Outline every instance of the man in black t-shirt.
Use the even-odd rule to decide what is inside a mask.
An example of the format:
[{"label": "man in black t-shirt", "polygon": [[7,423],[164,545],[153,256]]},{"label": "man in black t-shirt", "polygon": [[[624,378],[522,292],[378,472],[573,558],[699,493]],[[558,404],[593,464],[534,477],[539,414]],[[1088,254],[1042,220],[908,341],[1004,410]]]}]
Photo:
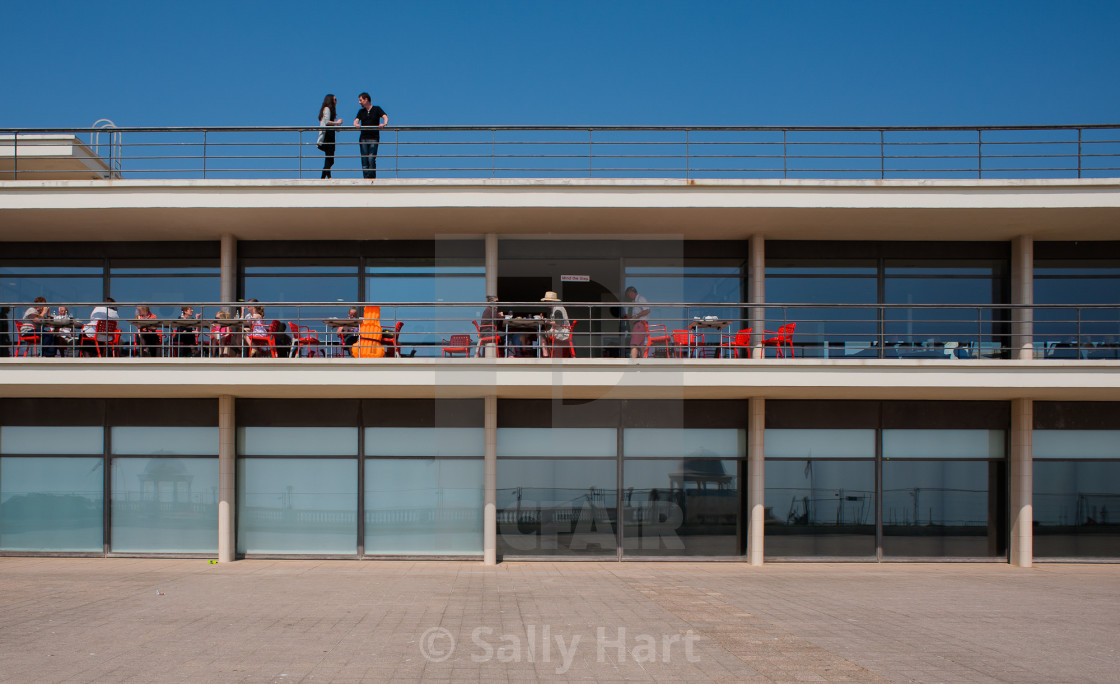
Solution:
[{"label": "man in black t-shirt", "polygon": [[369,94],[364,92],[359,95],[359,103],[361,107],[352,125],[362,127],[359,138],[359,146],[364,178],[376,178],[376,157],[379,140],[379,129],[385,126],[388,121],[388,116],[381,107],[373,105]]}]

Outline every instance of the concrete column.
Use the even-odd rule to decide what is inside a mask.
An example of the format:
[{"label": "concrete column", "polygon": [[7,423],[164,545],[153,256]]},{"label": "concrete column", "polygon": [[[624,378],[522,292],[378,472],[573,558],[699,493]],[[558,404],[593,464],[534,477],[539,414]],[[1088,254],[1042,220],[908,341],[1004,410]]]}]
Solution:
[{"label": "concrete column", "polygon": [[1010,512],[1010,539],[1009,558],[1011,566],[1032,567],[1033,560],[1033,401],[1029,399],[1014,399],[1012,403],[1011,438],[1010,443]]},{"label": "concrete column", "polygon": [[764,557],[765,487],[764,470],[765,451],[764,446],[765,416],[765,398],[753,397],[749,399],[747,479],[748,503],[748,541],[747,554],[751,566],[762,566]]},{"label": "concrete column", "polygon": [[496,453],[497,419],[497,395],[487,395],[484,400],[484,542],[484,565],[493,565],[497,564],[496,541],[497,532],[496,511],[496,481],[497,459]]},{"label": "concrete column", "polygon": [[[749,237],[749,251],[748,302],[753,305],[765,304],[765,239],[763,235],[757,234]],[[763,307],[752,306],[749,313],[752,332],[752,346],[751,357],[757,359],[764,358],[764,349],[762,343],[764,337],[763,330],[765,326],[765,311]]]},{"label": "concrete column", "polygon": [[[497,295],[498,268],[498,242],[496,234],[488,233],[485,237],[485,295]],[[497,358],[497,345],[490,343],[485,346],[483,355],[487,358]]]},{"label": "concrete column", "polygon": [[236,298],[236,240],[231,234],[224,234],[221,239],[220,266],[220,295],[223,302],[233,302]]},{"label": "concrete column", "polygon": [[[1023,234],[1012,241],[1011,279],[1012,283],[1012,304],[1033,306],[1033,236]],[[1033,359],[1033,309],[1014,309],[1012,317],[1012,358],[1027,360]]]},{"label": "concrete column", "polygon": [[236,456],[234,398],[229,395],[220,395],[219,400],[219,482],[218,521],[218,560],[223,563],[235,561],[236,545],[235,527],[236,485]]}]

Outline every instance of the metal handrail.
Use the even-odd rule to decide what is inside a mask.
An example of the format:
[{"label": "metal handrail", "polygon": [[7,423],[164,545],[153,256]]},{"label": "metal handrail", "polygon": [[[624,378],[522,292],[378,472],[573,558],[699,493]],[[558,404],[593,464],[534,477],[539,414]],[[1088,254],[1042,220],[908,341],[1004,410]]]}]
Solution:
[{"label": "metal handrail", "polygon": [[[395,126],[382,129],[378,161],[383,177],[527,178],[532,177],[636,177],[697,179],[774,178],[1120,178],[1120,123],[1046,126],[616,126],[463,125]],[[314,148],[319,126],[216,126],[208,127],[127,127],[111,129],[116,137],[104,178],[235,178],[316,177],[319,154]],[[35,168],[31,161],[51,158],[32,155],[35,136],[86,136],[92,145],[102,128],[0,128],[0,160],[11,150],[12,173],[0,172],[0,178],[59,178],[58,164]],[[357,176],[356,126],[333,127],[336,134],[356,138],[337,141],[335,173]],[[529,159],[547,163],[524,164]]]},{"label": "metal handrail", "polygon": [[[1011,358],[1028,343],[1037,359],[1120,359],[1120,304],[1059,305],[953,304],[841,304],[650,302],[649,324],[664,326],[666,334],[691,330],[696,337],[683,356],[744,356],[729,349],[737,330],[753,328],[751,347],[762,348],[761,339],[774,337],[779,327],[790,322],[798,324],[789,351],[794,357],[839,358],[988,358]],[[387,332],[397,320],[405,322],[399,345],[420,356],[440,356],[454,334],[468,334],[475,346],[479,340],[471,321],[480,321],[485,304],[474,302],[381,302],[382,321]],[[624,356],[629,350],[633,332],[618,318],[624,303],[564,302],[569,318],[580,322],[573,328],[572,345],[578,356]],[[345,317],[349,308],[366,306],[365,302],[261,302],[252,305],[265,307],[265,321],[304,326],[338,357],[342,340],[326,320]],[[116,303],[122,331],[131,336],[137,332],[131,313],[135,306],[149,305],[161,322],[156,325],[168,340],[174,337],[178,303]],[[0,333],[10,330],[12,352],[24,352],[17,340],[24,310],[41,305],[25,302],[0,305],[7,310]],[[210,323],[220,310],[231,313],[236,322],[243,302],[192,303],[196,313]],[[76,318],[70,337],[101,302],[64,303]],[[548,306],[538,302],[501,302],[498,307],[510,312],[548,312]],[[1033,335],[1026,337],[1012,331],[1017,311],[1033,313]],[[503,330],[506,335],[535,337],[550,330],[550,323],[543,319],[535,329]],[[680,345],[663,340],[652,355],[682,355]],[[539,340],[516,340],[516,344],[540,354]],[[707,325],[706,315],[718,319],[721,325]],[[35,326],[39,332],[52,333],[48,326]],[[213,324],[209,323],[200,330],[207,334]]]}]

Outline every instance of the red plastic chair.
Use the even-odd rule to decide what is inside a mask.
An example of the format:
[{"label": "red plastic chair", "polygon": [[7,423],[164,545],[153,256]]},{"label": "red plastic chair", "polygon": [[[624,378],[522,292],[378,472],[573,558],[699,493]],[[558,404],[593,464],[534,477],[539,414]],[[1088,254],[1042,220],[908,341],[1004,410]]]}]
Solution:
[{"label": "red plastic chair", "polygon": [[[83,336],[82,341],[91,340],[98,357],[109,356],[107,355],[117,356],[117,352],[121,333],[117,329],[118,325],[118,321],[114,319],[99,319],[96,323],[95,331],[92,337],[88,336]],[[103,342],[102,337],[108,338]]]},{"label": "red plastic chair", "polygon": [[25,333],[17,335],[17,343],[16,356],[42,356],[41,341],[41,336],[36,333]]},{"label": "red plastic chair", "polygon": [[383,333],[382,339],[387,351],[387,356],[396,357],[401,357],[401,353],[399,343],[399,335],[404,323],[403,321],[397,320],[394,331],[390,333]]},{"label": "red plastic chair", "polygon": [[696,343],[696,339],[690,330],[674,330],[672,333],[672,352],[678,358],[687,358],[691,357]]},{"label": "red plastic chair", "polygon": [[460,353],[466,357],[470,355],[473,344],[469,334],[452,334],[449,340],[442,340],[443,346],[442,350],[445,357],[454,355]]},{"label": "red plastic chair", "polygon": [[571,319],[565,327],[568,329],[568,336],[566,340],[557,341],[554,336],[549,335],[548,340],[548,344],[542,351],[546,357],[571,358],[576,358],[574,347],[572,330],[579,321]]},{"label": "red plastic chair", "polygon": [[740,350],[744,351],[748,359],[750,355],[750,341],[752,333],[752,328],[746,328],[738,331],[734,336],[725,334],[721,335],[720,354],[721,358],[725,350],[729,353],[729,357],[740,358]]},{"label": "red plastic chair", "polygon": [[485,324],[481,325],[476,321],[471,320],[476,330],[478,341],[475,350],[475,356],[479,357],[483,356],[483,347],[487,344],[494,344],[500,347],[500,338],[497,332],[496,326],[492,324]]},{"label": "red plastic chair", "polygon": [[276,359],[277,355],[273,335],[269,332],[262,332],[258,331],[252,331],[246,334],[246,339],[250,349],[250,356],[253,349],[260,349],[264,351],[266,355]]},{"label": "red plastic chair", "polygon": [[777,357],[784,358],[783,347],[787,347],[791,358],[795,358],[792,342],[792,338],[796,327],[796,323],[790,323],[780,326],[778,332],[770,331],[764,331],[765,334],[774,335],[774,337],[764,338],[761,343],[765,346],[775,346],[777,350]]},{"label": "red plastic chair", "polygon": [[665,345],[667,356],[671,341],[671,337],[665,325],[663,324],[649,324],[644,356],[648,358],[653,347],[659,344]]},{"label": "red plastic chair", "polygon": [[309,326],[300,326],[289,320],[289,326],[292,338],[292,356],[296,357],[301,356],[301,350],[306,350],[306,356],[309,357],[322,355],[319,345],[319,341],[316,333]]}]

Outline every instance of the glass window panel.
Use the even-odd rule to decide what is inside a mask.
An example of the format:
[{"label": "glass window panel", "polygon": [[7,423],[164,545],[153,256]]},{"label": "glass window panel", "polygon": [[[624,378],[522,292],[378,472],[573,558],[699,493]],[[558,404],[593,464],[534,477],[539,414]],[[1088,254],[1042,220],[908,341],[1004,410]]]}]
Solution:
[{"label": "glass window panel", "polygon": [[1114,430],[1033,430],[1033,459],[1120,459],[1120,431]]},{"label": "glass window panel", "polygon": [[245,275],[244,280],[244,290],[246,299],[254,298],[264,303],[277,302],[306,302],[319,303],[338,302],[339,306],[267,306],[264,315],[266,320],[294,321],[301,325],[309,326],[317,330],[322,330],[324,325],[322,321],[331,317],[344,317],[347,312],[347,305],[358,299],[358,284],[356,268],[350,268],[351,276],[257,276]]},{"label": "glass window panel", "polygon": [[617,430],[613,428],[500,428],[497,432],[497,454],[499,458],[522,457],[557,457],[580,458],[615,457],[617,453]]},{"label": "glass window panel", "polygon": [[768,259],[766,263],[767,275],[854,275],[877,276],[877,263],[873,260],[848,260],[842,259],[814,260]]},{"label": "glass window panel", "polygon": [[[100,302],[103,298],[103,278],[99,275],[95,277],[31,276],[26,277],[10,276],[0,276],[0,302],[31,303],[36,297],[43,296],[53,305],[75,302]],[[88,318],[89,307],[81,315]],[[78,315],[78,311],[71,308],[71,314]]]},{"label": "glass window panel", "polygon": [[1065,558],[1120,558],[1120,462],[1082,461],[1036,461],[1034,465],[1033,486],[1033,552],[1036,557]]},{"label": "glass window panel", "polygon": [[725,556],[741,554],[737,535],[741,506],[737,470],[739,461],[692,458],[677,460],[627,460],[624,465],[623,502],[623,542],[625,554],[645,556],[679,555]]},{"label": "glass window panel", "polygon": [[887,459],[924,458],[999,459],[1004,458],[1005,450],[1004,430],[927,430],[885,429],[883,433],[883,457]]},{"label": "glass window panel", "polygon": [[481,554],[483,550],[483,461],[476,459],[466,460],[368,459],[365,468],[365,554]]},{"label": "glass window panel", "polygon": [[238,447],[238,454],[244,456],[271,455],[311,455],[315,456],[358,455],[358,428],[342,427],[239,427],[237,431]]},{"label": "glass window panel", "polygon": [[484,428],[366,428],[364,446],[366,455],[379,456],[421,456],[434,457],[465,456],[482,457],[484,453]]},{"label": "glass window panel", "polygon": [[8,265],[0,266],[0,276],[17,275],[98,275],[103,274],[103,266],[94,263],[84,266],[62,266],[45,264],[41,264],[20,266],[16,265]]},{"label": "glass window panel", "polygon": [[878,299],[877,279],[873,278],[859,277],[775,277],[768,274],[765,285],[767,301],[773,303],[808,303],[857,304],[876,303]]},{"label": "glass window panel", "polygon": [[111,434],[112,453],[126,455],[218,455],[218,427],[113,427]]},{"label": "glass window panel", "polygon": [[2,426],[0,430],[0,453],[11,454],[104,454],[103,427],[27,426]]},{"label": "glass window panel", "polygon": [[664,429],[626,428],[624,432],[624,455],[628,457],[707,458],[743,458],[746,453],[746,431],[738,429]]},{"label": "glass window panel", "polygon": [[218,460],[214,458],[116,458],[112,460],[111,487],[112,530],[111,543],[112,551],[129,552],[217,553],[218,540]]},{"label": "glass window panel", "polygon": [[357,554],[357,459],[287,459],[239,459],[238,464],[238,552],[247,553]]},{"label": "glass window panel", "polygon": [[820,459],[825,458],[875,458],[875,429],[766,429],[765,434],[765,454],[767,459],[778,458]]},{"label": "glass window panel", "polygon": [[552,460],[540,459],[522,460],[508,459],[498,464],[497,481],[498,552],[505,557],[548,555],[605,555],[614,557],[617,552],[616,525],[617,498],[615,460]]},{"label": "glass window panel", "polygon": [[54,551],[99,552],[103,551],[104,479],[103,458],[35,457],[2,457],[0,461],[0,549],[10,551]]},{"label": "glass window panel", "polygon": [[178,317],[180,305],[220,301],[220,276],[197,276],[179,275],[122,277],[113,272],[110,283],[110,294],[117,302],[142,302],[146,303],[167,302],[173,305],[152,308],[153,312],[159,317]]},{"label": "glass window panel", "polygon": [[485,305],[485,279],[483,274],[443,274],[435,272],[435,267],[428,267],[432,272],[422,275],[382,275],[366,277],[367,301],[390,303],[429,303],[478,302],[478,307],[446,306],[382,306],[382,321],[405,321],[401,340],[417,344],[410,351],[415,351],[417,356],[440,356],[442,352],[440,342],[454,334],[474,331],[469,321],[478,320]]},{"label": "glass window panel", "polygon": [[871,557],[875,556],[875,461],[766,461],[765,555],[771,557],[808,557],[812,556]]},{"label": "glass window panel", "polygon": [[990,502],[1002,500],[999,492],[992,489],[1003,487],[1003,464],[998,462],[936,461],[894,461],[883,463],[883,555],[910,557],[995,557],[1005,553],[1001,520],[1002,512],[993,511]]}]

